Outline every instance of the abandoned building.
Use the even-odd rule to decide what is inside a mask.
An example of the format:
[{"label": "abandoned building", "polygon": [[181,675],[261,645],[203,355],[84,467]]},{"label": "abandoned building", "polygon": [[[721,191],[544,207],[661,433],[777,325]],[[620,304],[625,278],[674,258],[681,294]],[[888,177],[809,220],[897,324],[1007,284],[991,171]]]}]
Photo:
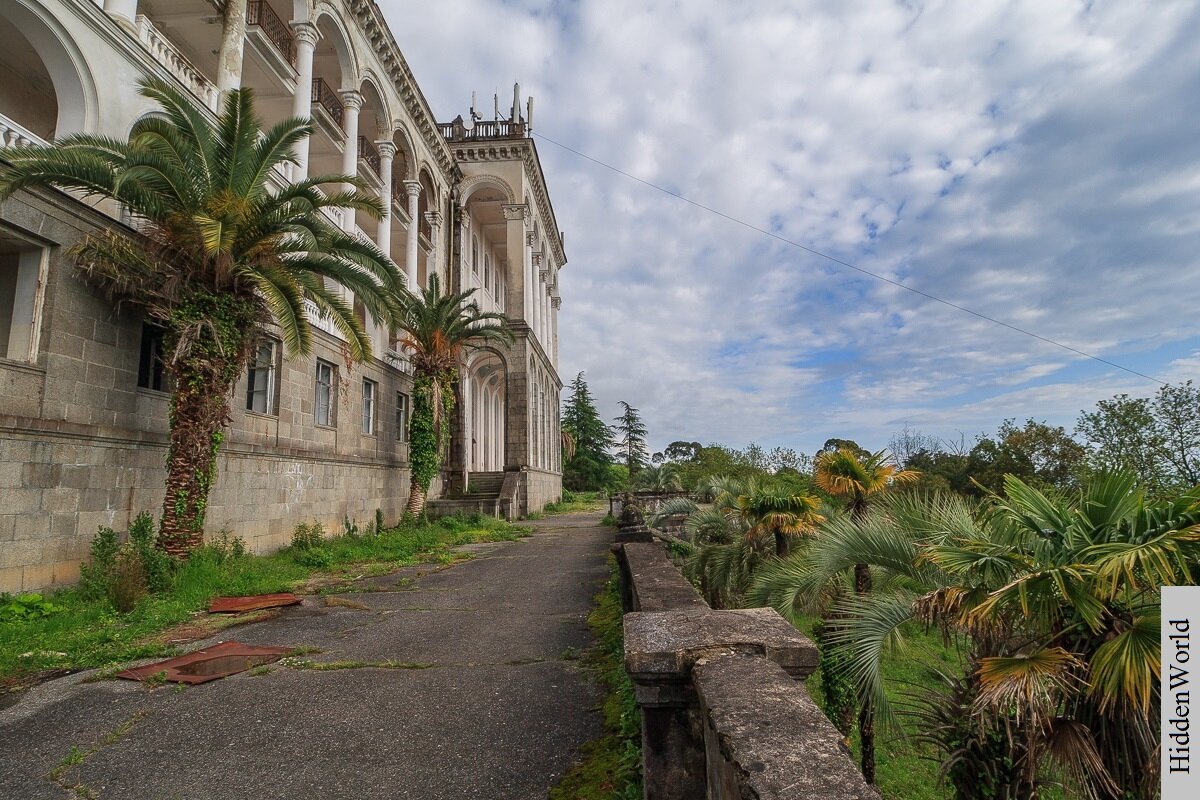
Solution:
[{"label": "abandoned building", "polygon": [[[0,146],[48,141],[80,131],[125,138],[136,121],[156,109],[136,88],[146,75],[168,80],[189,92],[203,113],[215,113],[223,90],[251,86],[266,126],[290,116],[310,118],[315,132],[297,151],[299,164],[278,174],[280,183],[314,174],[356,174],[373,186],[387,211],[382,222],[347,211],[332,222],[377,243],[420,288],[434,274],[455,291],[473,288],[482,308],[505,313],[516,336],[511,345],[473,352],[462,368],[449,459],[432,496],[475,489],[470,501],[440,500],[455,509],[466,502],[515,517],[538,509],[561,495],[557,326],[558,276],[566,257],[532,135],[532,102],[502,98],[503,113],[438,123],[374,0],[6,0],[0,4]],[[21,192],[0,206],[0,591],[19,591],[73,581],[99,525],[123,530],[138,512],[162,506],[168,401],[155,330],[133,308],[116,309],[79,278],[67,250],[95,230],[124,225],[119,209],[58,192]],[[344,519],[366,521],[379,509],[390,522],[401,515],[409,490],[406,424],[413,381],[387,330],[371,324],[375,356],[365,364],[346,361],[336,328],[313,314],[314,346],[310,357],[289,357],[278,340],[263,339],[234,391],[232,419],[206,521],[210,532],[226,528],[260,551],[286,544],[296,522],[318,520],[339,531]],[[240,1],[246,14],[222,11]]]}]

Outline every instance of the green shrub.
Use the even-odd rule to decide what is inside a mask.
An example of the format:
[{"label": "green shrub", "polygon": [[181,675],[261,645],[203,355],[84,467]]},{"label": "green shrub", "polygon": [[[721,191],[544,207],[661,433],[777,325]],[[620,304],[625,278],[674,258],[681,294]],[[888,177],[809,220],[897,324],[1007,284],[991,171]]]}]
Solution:
[{"label": "green shrub", "polygon": [[14,596],[7,593],[0,593],[0,623],[15,622],[42,618],[64,610],[63,606],[58,605],[46,599],[40,593],[27,593]]},{"label": "green shrub", "polygon": [[95,600],[107,598],[119,545],[117,534],[112,528],[100,526],[90,545],[90,561],[81,564],[79,587],[81,593],[86,599]]},{"label": "green shrub", "polygon": [[578,499],[578,495],[573,491],[564,487],[562,491],[562,497],[561,499],[564,504],[576,502]]},{"label": "green shrub", "polygon": [[302,551],[320,547],[325,539],[325,532],[322,524],[315,521],[311,523],[300,523],[296,525],[292,537],[292,547],[297,550]]},{"label": "green shrub", "polygon": [[153,517],[147,512],[141,512],[134,520],[129,529],[129,544],[138,554],[146,580],[146,587],[150,593],[162,593],[170,588],[176,562],[167,554],[155,546],[156,531]]},{"label": "green shrub", "polygon": [[309,547],[309,548],[301,550],[294,554],[294,560],[299,564],[307,567],[319,569],[327,568],[333,565],[334,559],[331,553],[320,547]]},{"label": "green shrub", "polygon": [[[246,543],[243,538],[233,535],[228,529],[223,529],[215,536],[209,538],[201,549],[212,556],[214,561],[221,564],[242,559],[247,555]],[[197,553],[193,553],[191,558],[195,558]]]},{"label": "green shrub", "polygon": [[343,535],[348,536],[358,536],[360,532],[356,520],[352,520],[348,517],[344,517],[343,524]]},{"label": "green shrub", "polygon": [[375,517],[373,534],[377,535],[382,533],[385,528],[384,516],[381,509],[377,508],[375,511]]},{"label": "green shrub", "polygon": [[107,593],[108,600],[118,612],[127,613],[133,610],[141,599],[147,595],[148,577],[147,569],[139,549],[128,543],[120,548],[113,563],[113,569]]}]

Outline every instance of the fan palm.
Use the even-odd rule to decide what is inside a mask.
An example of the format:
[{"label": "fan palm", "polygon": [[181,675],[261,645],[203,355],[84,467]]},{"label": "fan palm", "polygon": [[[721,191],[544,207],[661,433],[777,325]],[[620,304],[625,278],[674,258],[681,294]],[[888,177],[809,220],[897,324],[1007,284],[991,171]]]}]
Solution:
[{"label": "fan palm", "polygon": [[681,491],[683,487],[679,475],[678,467],[670,462],[659,465],[654,465],[643,467],[632,480],[635,489],[649,490],[659,492],[666,492]]},{"label": "fan palm", "polygon": [[426,288],[418,293],[403,292],[397,299],[398,308],[393,323],[397,331],[398,348],[411,362],[414,374],[414,393],[409,442],[410,450],[411,487],[407,511],[415,515],[422,513],[431,481],[439,471],[444,444],[444,421],[452,411],[454,402],[453,388],[465,350],[492,342],[509,343],[514,339],[503,313],[483,311],[472,297],[476,290],[443,294],[438,274],[431,274]]},{"label": "fan palm", "polygon": [[[1004,499],[993,497],[991,506],[977,513],[960,497],[895,495],[858,518],[839,519],[824,527],[803,557],[764,566],[749,596],[793,617],[852,565],[866,561],[876,571],[876,592],[841,598],[835,639],[849,655],[851,675],[863,700],[883,716],[891,717],[879,670],[883,649],[906,620],[924,620],[969,637],[971,651],[967,675],[947,681],[958,696],[959,724],[933,701],[921,720],[936,726],[947,770],[964,798],[979,781],[980,770],[963,768],[963,758],[987,755],[991,780],[1010,786],[1004,796],[1028,797],[1037,791],[1039,770],[1054,766],[1093,797],[1150,797],[1157,784],[1155,697],[1158,683],[1158,585],[1191,582],[1200,547],[1200,486],[1170,502],[1147,504],[1129,475],[1102,475],[1073,500],[1044,494],[1009,475]],[[998,742],[1011,769],[1001,775],[994,771]]]},{"label": "fan palm", "polygon": [[161,106],[162,114],[138,120],[127,141],[89,134],[70,135],[50,145],[7,148],[2,154],[10,166],[0,181],[0,200],[25,187],[56,187],[120,203],[136,222],[136,231],[114,230],[93,234],[70,252],[85,275],[116,301],[129,301],[164,328],[164,359],[171,385],[166,488],[158,542],[170,553],[184,555],[202,541],[208,495],[215,479],[216,457],[229,419],[231,387],[245,367],[252,344],[273,321],[290,352],[304,355],[311,350],[312,334],[304,310],[309,301],[342,333],[350,356],[360,360],[370,354],[369,338],[336,287],[348,288],[376,320],[390,317],[392,294],[402,286],[402,277],[387,256],[373,245],[337,229],[322,212],[346,207],[380,217],[378,201],[358,191],[342,191],[341,185],[360,186],[358,178],[326,174],[273,189],[279,167],[294,161],[293,147],[313,130],[303,119],[289,119],[263,131],[249,88],[228,93],[215,121],[199,110],[187,96],[162,81],[150,80],[141,84],[141,93]]},{"label": "fan palm", "polygon": [[[844,499],[851,518],[860,518],[866,513],[870,499],[891,486],[916,481],[920,474],[912,470],[902,470],[890,463],[886,449],[863,457],[847,447],[824,452],[818,459],[814,472],[814,481],[819,488],[832,495]],[[862,767],[867,783],[875,783],[873,715],[870,703],[862,705],[859,723],[862,746]],[[870,590],[871,574],[869,567],[865,562],[857,562],[854,567],[856,592],[863,594]]]}]

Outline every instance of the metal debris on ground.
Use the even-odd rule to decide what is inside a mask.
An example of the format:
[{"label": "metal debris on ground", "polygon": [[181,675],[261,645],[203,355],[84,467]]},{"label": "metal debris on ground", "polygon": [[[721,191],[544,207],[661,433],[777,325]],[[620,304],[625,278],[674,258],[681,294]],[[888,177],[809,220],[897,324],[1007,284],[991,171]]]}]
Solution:
[{"label": "metal debris on ground", "polygon": [[248,611],[299,604],[302,602],[301,597],[289,592],[249,596],[223,597],[214,598],[207,610],[212,613],[238,613]]},{"label": "metal debris on ground", "polygon": [[230,641],[167,660],[134,668],[118,673],[116,677],[140,681],[156,676],[162,681],[194,685],[229,676],[264,664],[273,663],[290,652],[292,648],[255,646]]}]

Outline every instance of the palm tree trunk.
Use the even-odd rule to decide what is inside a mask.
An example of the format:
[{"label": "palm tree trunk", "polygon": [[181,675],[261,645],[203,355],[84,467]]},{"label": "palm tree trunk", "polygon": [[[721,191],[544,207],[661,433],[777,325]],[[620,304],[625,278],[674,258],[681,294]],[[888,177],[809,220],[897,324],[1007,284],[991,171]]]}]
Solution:
[{"label": "palm tree trunk", "polygon": [[423,512],[426,504],[427,492],[416,480],[411,482],[410,491],[410,496],[406,508],[406,513],[415,517],[420,516]]},{"label": "palm tree trunk", "polygon": [[873,710],[869,702],[861,706],[859,717],[859,726],[861,742],[861,768],[865,781],[871,785],[875,785],[876,781],[875,758],[875,740]]},{"label": "palm tree trunk", "polygon": [[774,534],[776,556],[783,558],[787,557],[790,551],[790,541],[787,535],[776,530]]},{"label": "palm tree trunk", "polygon": [[169,420],[170,444],[167,460],[167,476],[158,543],[170,555],[184,557],[203,543],[204,527],[209,495],[216,478],[216,460],[230,416],[230,399],[233,385],[247,364],[248,346],[257,329],[256,302],[231,294],[217,295],[201,289],[183,296],[171,313],[164,342],[165,365],[172,382]]},{"label": "palm tree trunk", "polygon": [[235,356],[232,364],[188,359],[169,369],[174,383],[170,415],[170,443],[167,460],[167,477],[158,540],[159,546],[172,556],[185,557],[203,543],[204,527],[209,495],[216,478],[216,461],[230,412],[229,405],[232,383],[226,376],[239,374],[242,358]]}]

